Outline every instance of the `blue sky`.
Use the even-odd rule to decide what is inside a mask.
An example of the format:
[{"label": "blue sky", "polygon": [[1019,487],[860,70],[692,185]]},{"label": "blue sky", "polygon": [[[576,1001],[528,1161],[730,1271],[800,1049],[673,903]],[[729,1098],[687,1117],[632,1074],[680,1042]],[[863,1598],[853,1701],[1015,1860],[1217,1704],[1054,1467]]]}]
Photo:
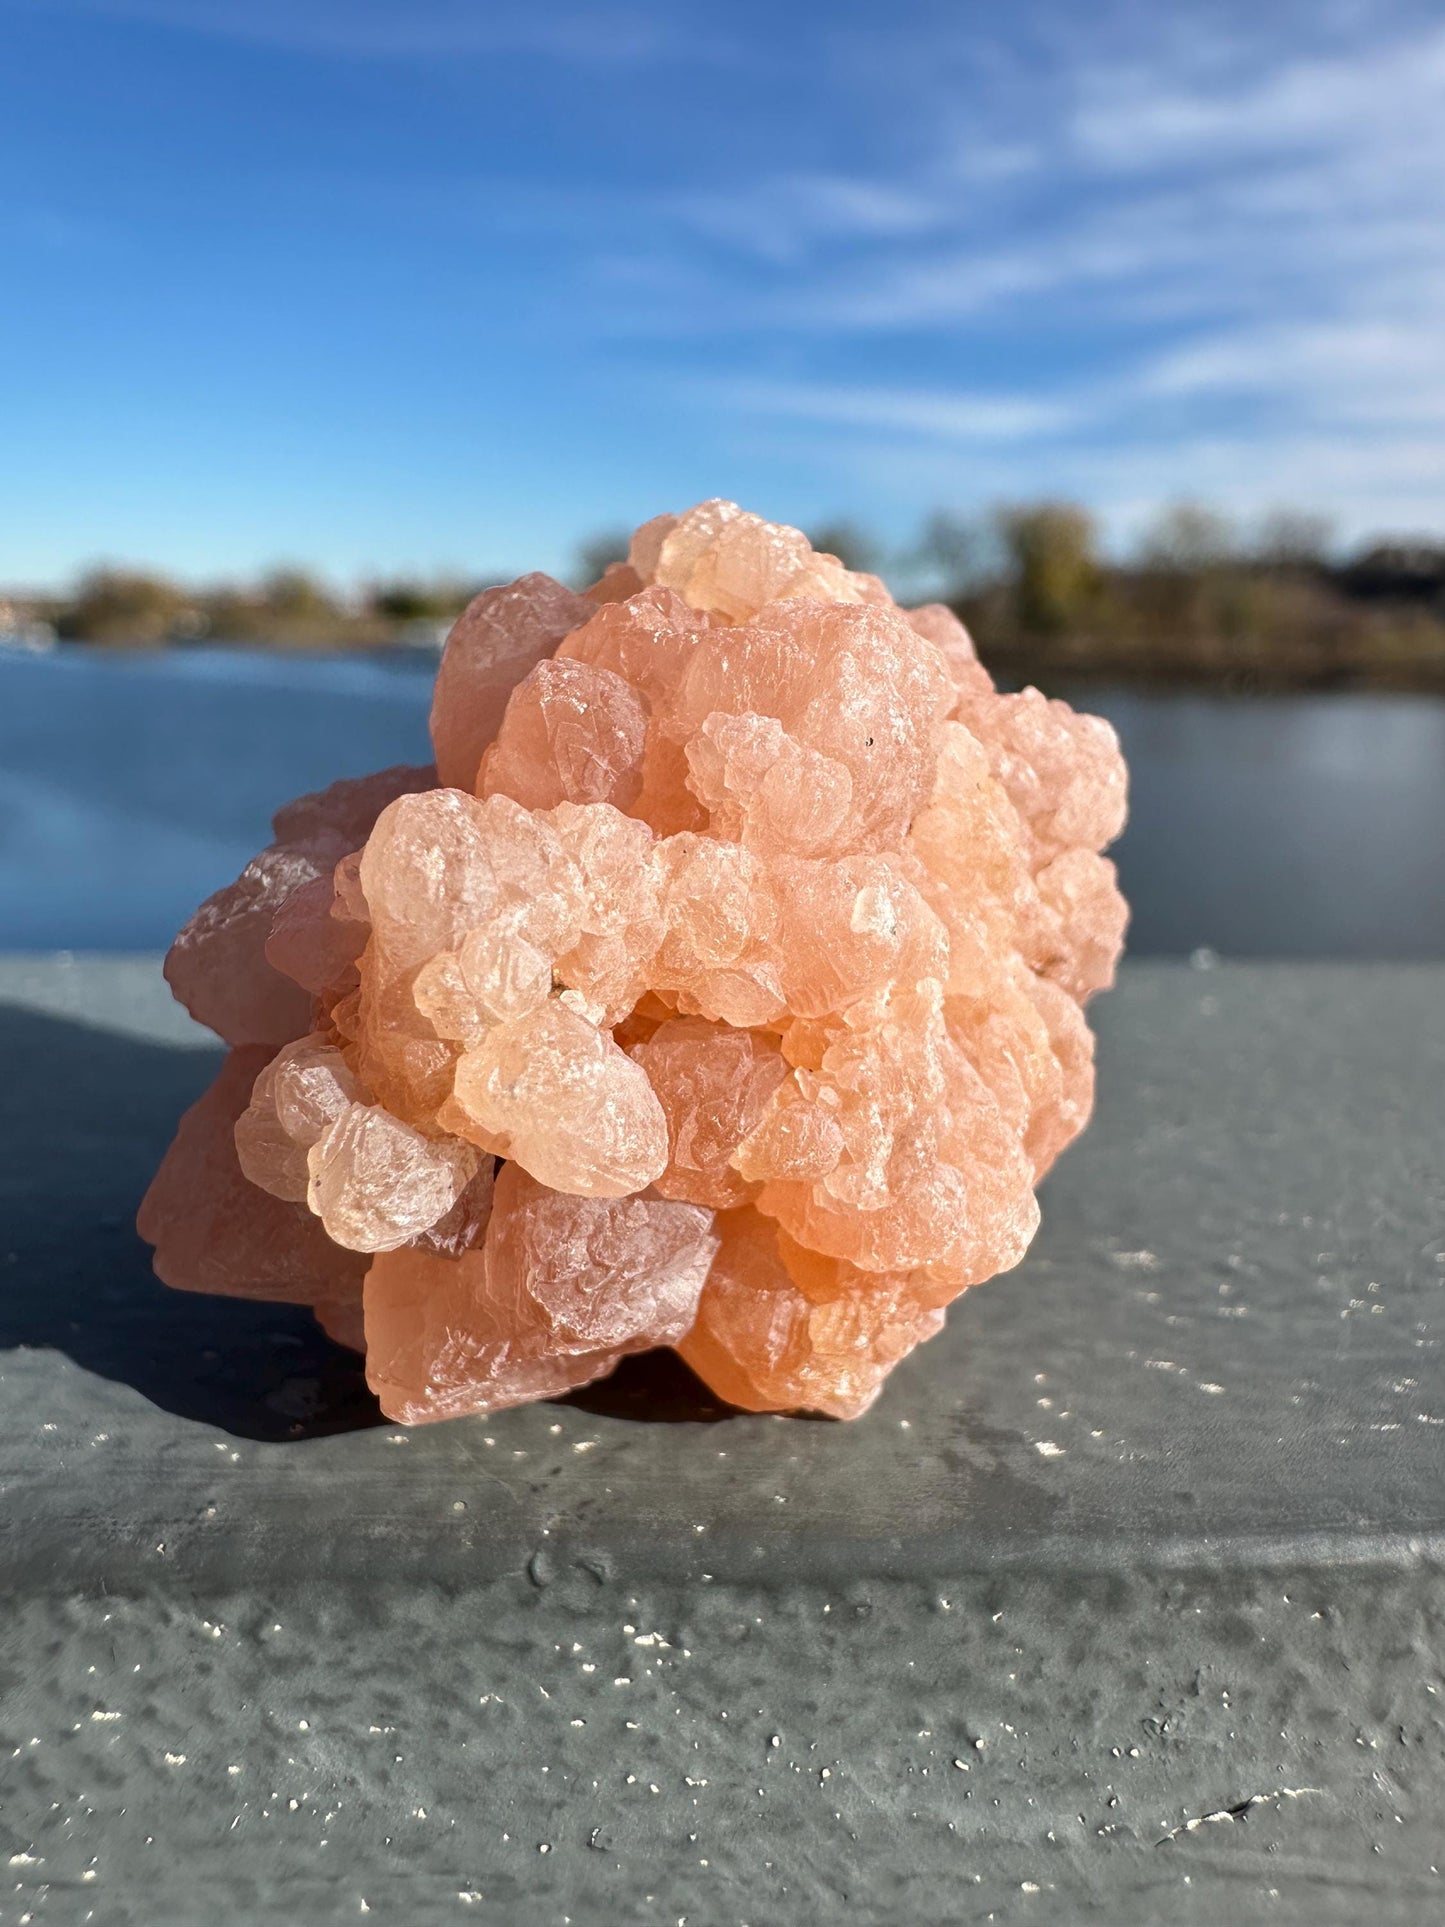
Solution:
[{"label": "blue sky", "polygon": [[804,525],[846,515],[901,543],[926,510],[1061,492],[1088,501],[1120,543],[1164,500],[1192,496],[1246,517],[1281,502],[1330,514],[1344,539],[1384,528],[1445,529],[1445,19],[1437,4],[991,4],[549,5],[477,0],[0,0],[0,581],[46,583],[97,557],[151,562],[197,577],[304,559],[342,580],[402,569],[563,567],[580,536],[718,493]]}]

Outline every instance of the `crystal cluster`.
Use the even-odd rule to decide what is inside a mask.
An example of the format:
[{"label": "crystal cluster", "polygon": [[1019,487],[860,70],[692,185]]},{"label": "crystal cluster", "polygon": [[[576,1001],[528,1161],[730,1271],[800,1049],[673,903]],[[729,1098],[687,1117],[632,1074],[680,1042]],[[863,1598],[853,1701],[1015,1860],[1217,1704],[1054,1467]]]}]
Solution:
[{"label": "crystal cluster", "polygon": [[813,550],[800,534],[716,500],[641,527],[628,557],[583,595],[537,573],[479,595],[451,631],[430,719],[436,769],[393,769],[298,799],[275,818],[275,841],[185,926],[166,964],[175,995],[232,1047],[218,1080],[183,1121],[138,1221],[167,1284],[309,1303],[329,1333],[365,1351],[368,1377],[388,1415],[405,1423],[487,1411],[584,1385],[632,1351],[673,1345],[716,1393],[739,1406],[857,1416],[960,1291],[1018,1263],[1036,1229],[1036,1182],[1089,1117],[1093,1045],[1081,1006],[1111,981],[1127,915],[1103,849],[1125,819],[1125,772],[1111,728],[1035,692],[998,694],[958,620],[941,605],[903,611],[878,581]]}]

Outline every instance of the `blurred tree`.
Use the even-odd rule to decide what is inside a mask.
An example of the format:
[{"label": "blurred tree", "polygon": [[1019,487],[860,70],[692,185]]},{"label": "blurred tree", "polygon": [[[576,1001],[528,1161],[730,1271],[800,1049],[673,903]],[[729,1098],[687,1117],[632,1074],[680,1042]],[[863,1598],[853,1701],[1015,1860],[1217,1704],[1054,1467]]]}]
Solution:
[{"label": "blurred tree", "polygon": [[1084,623],[1099,594],[1103,574],[1096,550],[1096,528],[1085,509],[1063,501],[1037,504],[1004,506],[995,512],[996,529],[1007,558],[1018,622],[1025,631],[1055,635]]},{"label": "blurred tree", "polygon": [[256,590],[223,584],[206,592],[202,599],[208,625],[208,632],[218,643],[259,639],[266,634],[268,626],[268,611]]},{"label": "blurred tree", "polygon": [[1333,534],[1333,525],[1329,516],[1278,508],[1267,513],[1261,522],[1254,548],[1257,558],[1268,567],[1292,569],[1320,568],[1327,565]]},{"label": "blurred tree", "polygon": [[918,570],[943,600],[951,602],[973,593],[1000,570],[1002,562],[994,531],[978,519],[947,511],[935,511],[926,520],[916,549],[906,558],[907,566]]},{"label": "blurred tree", "polygon": [[578,586],[584,588],[599,580],[609,566],[627,559],[630,540],[628,532],[606,531],[586,539],[578,546],[575,577]]},{"label": "blurred tree", "polygon": [[1217,568],[1232,558],[1235,552],[1234,532],[1228,518],[1200,503],[1184,501],[1166,506],[1146,530],[1140,542],[1140,556],[1146,566],[1181,574],[1202,574]]},{"label": "blurred tree", "polygon": [[[1329,523],[1316,516],[1278,509],[1238,538],[1224,518],[1195,503],[1177,502],[1161,513],[1128,563],[1101,557],[1090,516],[1069,502],[1043,501],[1000,507],[985,517],[940,511],[929,517],[914,547],[888,556],[887,565],[904,601],[946,599],[976,633],[992,666],[1009,681],[1049,685],[1095,675],[1147,682],[1185,680],[1239,687],[1362,686],[1445,689],[1445,543],[1432,535],[1381,537],[1345,560],[1331,555]],[[12,597],[22,616],[52,621],[62,637],[120,645],[155,644],[208,635],[218,642],[294,649],[360,648],[421,639],[419,629],[445,625],[492,576],[473,584],[409,576],[375,583],[362,594],[334,597],[320,580],[299,567],[274,570],[263,582],[221,584],[192,594],[155,572],[108,567],[91,570],[68,595]],[[813,541],[854,568],[876,565],[882,552],[863,531],[847,524],[818,528]],[[626,552],[625,537],[604,533],[582,547],[579,560],[584,585]]]},{"label": "blurred tree", "polygon": [[470,592],[464,584],[449,580],[429,582],[402,579],[377,585],[370,595],[370,605],[375,612],[393,622],[440,620],[458,614],[470,599]]},{"label": "blurred tree", "polygon": [[874,573],[881,564],[877,546],[868,534],[851,523],[840,521],[823,525],[808,537],[814,551],[833,555],[849,570]]},{"label": "blurred tree", "polygon": [[1397,540],[1372,543],[1353,558],[1340,573],[1340,579],[1350,594],[1370,599],[1393,599],[1409,601],[1440,601],[1445,607],[1445,546],[1422,539]]},{"label": "blurred tree", "polygon": [[275,569],[264,578],[260,586],[260,597],[270,615],[280,621],[306,625],[334,621],[339,613],[337,603],[323,585],[305,571],[289,566]]},{"label": "blurred tree", "polygon": [[184,592],[175,584],[162,577],[118,569],[98,568],[83,575],[58,627],[66,638],[113,645],[158,645],[193,626],[194,613]]}]

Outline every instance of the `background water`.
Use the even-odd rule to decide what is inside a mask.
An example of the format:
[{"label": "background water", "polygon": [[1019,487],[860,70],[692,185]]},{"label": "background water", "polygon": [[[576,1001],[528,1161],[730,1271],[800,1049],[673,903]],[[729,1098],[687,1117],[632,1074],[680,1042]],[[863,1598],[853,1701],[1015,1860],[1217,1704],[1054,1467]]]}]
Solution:
[{"label": "background water", "polygon": [[[0,948],[162,948],[191,909],[268,840],[271,809],[294,794],[393,762],[429,761],[426,725],[433,662],[291,657],[214,649],[131,656],[62,650],[51,656],[0,658]],[[1204,946],[1230,956],[1445,957],[1445,701],[1341,694],[1239,699],[1189,694],[1089,690],[1078,699],[1117,725],[1133,772],[1132,822],[1116,853],[1134,913],[1130,947],[1135,954],[1185,954]]]}]

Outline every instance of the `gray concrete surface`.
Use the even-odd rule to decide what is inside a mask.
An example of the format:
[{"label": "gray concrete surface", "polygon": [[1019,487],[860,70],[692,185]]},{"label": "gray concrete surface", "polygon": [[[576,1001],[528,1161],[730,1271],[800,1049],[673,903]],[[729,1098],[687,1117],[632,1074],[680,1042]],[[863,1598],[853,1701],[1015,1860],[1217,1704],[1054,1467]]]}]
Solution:
[{"label": "gray concrete surface", "polygon": [[645,1361],[574,1401],[406,1434],[378,1422],[354,1364],[296,1311],[171,1294],[153,1282],[129,1220],[178,1112],[208,1077],[211,1053],[165,998],[154,959],[0,963],[0,1922],[142,1924],[400,1921],[747,1923],[1020,1921],[1416,1923],[1445,1920],[1445,1197],[1445,968],[1135,966],[1098,1010],[1103,1078],[1098,1120],[1046,1185],[1043,1233],[1020,1271],[963,1299],[941,1337],[901,1368],[875,1412],[853,1427],[722,1414],[677,1365]]}]

